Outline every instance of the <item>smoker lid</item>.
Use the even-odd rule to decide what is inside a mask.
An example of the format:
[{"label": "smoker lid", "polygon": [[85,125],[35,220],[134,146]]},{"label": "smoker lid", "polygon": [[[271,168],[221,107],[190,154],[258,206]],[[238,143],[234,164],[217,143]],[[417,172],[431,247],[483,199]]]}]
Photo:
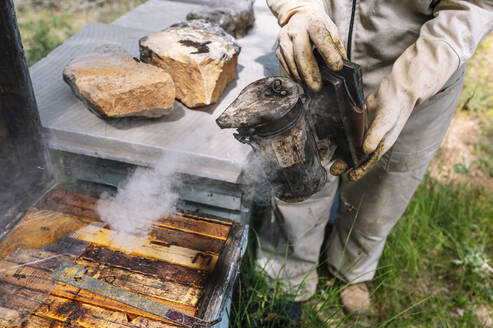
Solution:
[{"label": "smoker lid", "polygon": [[229,105],[225,111],[220,115],[216,121],[221,128],[229,128],[252,127],[266,124],[277,121],[287,116],[296,105],[303,93],[303,89],[296,83],[290,79],[285,77],[268,77],[256,81],[250,84],[243,89],[233,103]]}]

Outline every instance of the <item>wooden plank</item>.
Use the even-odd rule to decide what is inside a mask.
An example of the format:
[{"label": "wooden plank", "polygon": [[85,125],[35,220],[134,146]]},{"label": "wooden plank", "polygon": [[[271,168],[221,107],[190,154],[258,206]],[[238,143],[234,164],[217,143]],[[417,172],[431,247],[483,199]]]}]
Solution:
[{"label": "wooden plank", "polygon": [[95,210],[95,206],[98,200],[98,198],[90,196],[85,194],[72,192],[65,190],[61,189],[57,189],[50,194],[46,199],[56,203],[69,205],[85,209]]},{"label": "wooden plank", "polygon": [[[82,209],[91,210],[95,211],[96,205],[98,201],[98,198],[85,194],[73,192],[61,189],[57,189],[50,194],[46,199],[52,201],[55,203],[69,205],[77,207]],[[179,215],[206,221],[223,225],[227,225],[231,226],[233,222],[228,221],[189,214],[182,213],[178,213]]]},{"label": "wooden plank", "polygon": [[43,318],[58,320],[64,322],[69,322],[73,324],[88,328],[124,328],[122,327],[128,328],[129,321],[125,313],[113,311],[86,304],[71,300],[69,300],[54,296],[49,296],[42,305],[37,308],[34,312],[34,314]]},{"label": "wooden plank", "polygon": [[166,244],[171,245],[175,245],[211,253],[220,254],[225,242],[224,240],[205,237],[201,235],[193,234],[177,230],[156,226],[151,231],[149,237],[152,243],[164,245]]},{"label": "wooden plank", "polygon": [[47,295],[50,293],[56,282],[52,280],[50,276],[51,272],[40,269],[34,268],[27,266],[23,266],[19,267],[12,262],[12,266],[8,268],[5,265],[0,272],[0,282],[3,284],[9,284],[14,285],[25,288]]},{"label": "wooden plank", "polygon": [[229,233],[231,227],[227,225],[224,225],[191,218],[188,218],[180,216],[169,216],[158,220],[154,223],[159,226],[191,233],[217,239],[226,240]]},{"label": "wooden plank", "polygon": [[152,296],[161,299],[194,307],[197,305],[199,299],[203,292],[200,288],[182,285],[181,284],[154,277],[150,278],[144,275],[92,262],[81,259],[76,260],[76,265],[87,269],[86,274],[96,279],[105,281],[115,286],[123,288],[147,296]]},{"label": "wooden plank", "polygon": [[198,287],[203,287],[207,276],[207,272],[192,269],[163,261],[148,259],[131,255],[118,251],[114,251],[104,247],[91,245],[81,254],[81,258],[110,266],[124,269],[129,271],[143,274],[181,283],[186,285],[190,285]]},{"label": "wooden plank", "polygon": [[54,319],[64,322],[69,322],[78,326],[86,328],[119,328],[138,327],[147,328],[147,324],[151,327],[158,327],[169,328],[175,326],[149,319],[136,318],[129,314],[98,307],[54,296],[49,296],[45,301],[33,314],[43,318]]},{"label": "wooden plank", "polygon": [[[13,285],[2,281],[0,285],[0,324],[11,327],[22,322],[23,317],[32,312],[36,315],[31,315],[20,327],[130,327],[176,327],[164,319],[137,309],[62,283],[57,284],[51,296],[22,286]],[[194,315],[196,311],[183,311]]]},{"label": "wooden plank", "polygon": [[58,253],[46,251],[42,249],[29,249],[25,250],[21,249],[17,249],[17,250],[7,257],[4,262],[0,263],[0,273],[3,269],[3,266],[7,263],[12,263],[12,265],[20,266],[28,264],[33,267],[52,272],[56,269],[62,264],[67,263],[73,263],[77,256],[72,254],[62,253]]},{"label": "wooden plank", "polygon": [[87,219],[52,211],[42,210],[36,210],[34,209],[29,211],[21,222],[17,226],[0,244],[0,259],[4,258],[17,248],[37,248],[45,246],[52,243],[74,231],[90,223]]},{"label": "wooden plank", "polygon": [[137,327],[148,328],[176,328],[178,325],[163,324],[163,323],[156,320],[149,319],[149,318],[138,317],[131,321],[131,324]]},{"label": "wooden plank", "polygon": [[[158,220],[156,224],[160,226],[171,228],[171,229],[180,230],[212,238],[221,239],[225,240],[227,237],[232,223],[215,219],[201,217],[187,214],[188,217],[182,216],[172,216]],[[86,195],[71,192],[62,190],[58,190],[48,197],[48,199],[59,204],[64,204],[81,208],[90,211],[89,217],[99,218],[96,209],[97,198]]]},{"label": "wooden plank", "polygon": [[164,246],[153,244],[147,238],[130,235],[123,233],[93,226],[86,226],[81,228],[76,232],[72,234],[73,238],[89,242],[99,246],[102,246],[121,251],[127,251],[128,246],[120,246],[115,244],[112,240],[130,240],[133,247],[129,254],[165,261],[171,263],[185,266],[194,269],[208,271],[212,271],[216,264],[219,255],[206,253],[174,245]]},{"label": "wooden plank", "polygon": [[[224,239],[209,238],[195,233],[186,232],[179,230],[153,225],[151,232],[149,236],[153,243],[164,245],[175,245],[198,250],[201,251],[209,251],[219,254],[224,244]],[[58,203],[49,200],[45,202],[46,208],[52,210],[72,215],[85,217],[96,221],[100,220],[99,215],[92,210],[80,208],[75,206]]]},{"label": "wooden plank", "polygon": [[11,309],[3,307],[0,307],[0,327],[15,327],[17,322],[18,323],[22,322],[23,315],[21,312]]},{"label": "wooden plank", "polygon": [[126,251],[126,247],[114,245],[111,238],[116,238],[122,240],[132,240],[136,246],[131,252],[132,254],[165,261],[171,263],[182,265],[195,269],[208,271],[212,271],[217,261],[218,255],[199,252],[191,249],[173,245],[165,246],[153,244],[147,238],[134,236],[119,232],[106,229],[91,225],[87,225],[90,221],[73,215],[47,210],[31,210],[15,231],[6,238],[11,242],[2,249],[12,251],[17,247],[26,248],[38,248],[49,244],[66,235],[70,232],[75,232],[69,237],[122,251]]},{"label": "wooden plank", "polygon": [[47,293],[33,290],[25,287],[12,284],[3,281],[0,285],[0,307],[6,308],[23,313],[28,314],[32,312],[41,305],[48,295]]},{"label": "wooden plank", "polygon": [[233,221],[228,221],[220,219],[213,218],[204,216],[200,216],[188,213],[181,212],[177,212],[177,215],[180,216],[193,218],[219,224],[228,226],[232,226],[233,225]]},{"label": "wooden plank", "polygon": [[[121,311],[130,314],[131,316],[138,317],[138,316],[164,322],[169,322],[163,318],[157,316],[144,311],[99,295],[75,287],[70,285],[58,282],[52,291],[52,295],[88,304],[115,311]],[[180,311],[192,315],[196,315],[197,309],[192,307],[166,301],[160,299],[152,298],[154,300],[168,306],[172,307]]]},{"label": "wooden plank", "polygon": [[[204,287],[207,275],[205,271],[200,271],[169,263],[157,260],[146,259],[141,257],[133,256],[118,251],[114,251],[104,247],[90,245],[80,256],[80,258],[86,260],[121,269],[150,277],[164,281],[170,281],[179,283],[186,286],[193,286],[199,288]],[[31,267],[47,271],[52,272],[64,263],[74,263],[77,257],[76,255],[68,254],[59,254],[41,249],[32,249],[24,250],[18,249],[0,265],[0,276],[6,265],[17,267],[26,263]]]},{"label": "wooden plank", "polygon": [[[114,304],[123,305],[117,302],[110,303],[108,299],[103,301],[97,295],[63,283],[54,281],[50,278],[51,273],[42,269],[25,266],[19,267],[13,266],[0,272],[0,285],[11,286],[15,286],[15,288],[26,288],[41,295],[48,296],[50,293],[56,296],[72,299],[76,299],[94,305],[105,307],[104,304],[114,306],[110,309],[117,310],[118,306]],[[180,302],[169,301],[164,297],[155,298],[150,295],[143,294],[144,296],[153,298],[154,300],[188,314],[195,315],[197,309],[193,306],[184,304]],[[88,273],[98,279],[108,280],[109,275],[104,272],[97,277],[95,275],[99,272],[94,272],[95,263],[92,263]],[[142,291],[147,289],[140,287],[138,289]],[[155,295],[159,292],[154,291]],[[120,283],[123,280],[119,279]],[[139,290],[132,290],[137,292]]]},{"label": "wooden plank", "polygon": [[[154,296],[164,301],[165,304],[186,312],[192,312],[203,292],[202,289],[205,283],[203,276],[192,270],[176,266],[179,271],[197,273],[198,280],[195,280],[195,284],[190,284],[192,278],[185,281],[189,284],[184,284],[170,280],[167,274],[154,269],[153,275],[144,274],[115,267],[86,260],[82,257],[76,261],[77,265],[87,268],[87,274],[94,277],[111,283],[117,286],[141,293],[146,296]],[[53,283],[49,275],[63,262],[49,260],[40,262],[38,258],[50,258],[53,253],[39,250],[20,251],[16,259],[22,263],[31,262],[31,266],[20,266],[16,263],[3,262],[0,271],[0,281],[23,286],[49,293]],[[120,258],[130,262],[124,254],[112,256],[110,250],[105,249],[102,254],[96,250],[91,254],[99,254],[101,259],[111,259],[110,263],[121,263]],[[143,262],[153,268],[159,268],[151,262]],[[139,261],[142,260],[134,256],[133,260]],[[140,263],[134,263],[138,268]]]},{"label": "wooden plank", "polygon": [[52,200],[46,200],[42,203],[37,206],[38,209],[46,209],[73,215],[82,217],[90,219],[96,221],[100,221],[100,216],[96,212],[92,210],[79,207],[56,202]]},{"label": "wooden plank", "polygon": [[72,324],[69,322],[61,322],[57,320],[51,319],[42,318],[35,315],[31,315],[25,319],[22,323],[22,324],[18,326],[14,326],[15,328],[19,327],[20,328],[62,328],[81,327]]}]

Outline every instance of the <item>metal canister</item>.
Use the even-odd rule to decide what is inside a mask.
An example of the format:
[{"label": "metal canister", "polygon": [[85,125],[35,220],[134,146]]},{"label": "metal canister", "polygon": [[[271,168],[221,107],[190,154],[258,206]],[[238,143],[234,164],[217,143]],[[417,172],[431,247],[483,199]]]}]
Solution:
[{"label": "metal canister", "polygon": [[314,132],[308,118],[305,113],[306,107],[305,98],[302,88],[290,79],[282,77],[268,77],[254,82],[243,89],[238,97],[219,117],[216,122],[222,128],[236,128],[235,138],[241,142],[249,144],[261,160],[263,169],[271,184],[274,194],[279,198],[286,201],[294,202],[303,200],[320,190],[326,180],[326,172],[321,164]]}]

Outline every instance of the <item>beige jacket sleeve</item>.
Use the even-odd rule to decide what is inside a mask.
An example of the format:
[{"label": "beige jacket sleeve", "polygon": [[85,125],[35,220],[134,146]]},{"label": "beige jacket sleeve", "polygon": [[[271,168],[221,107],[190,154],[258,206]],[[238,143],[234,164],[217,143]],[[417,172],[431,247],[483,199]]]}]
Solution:
[{"label": "beige jacket sleeve", "polygon": [[456,70],[472,56],[480,40],[493,29],[493,1],[475,1],[443,0],[434,9],[434,18],[428,21],[421,27],[420,34],[416,42],[406,49],[393,65],[391,73],[382,80],[375,95],[370,96],[367,101],[369,112],[374,117],[363,146],[365,152],[370,153],[375,151],[379,143],[384,140],[383,154],[387,151],[395,142],[411,113],[415,107],[435,94],[441,89]]},{"label": "beige jacket sleeve", "polygon": [[422,26],[418,40],[412,45],[397,59],[390,77],[396,84],[409,92],[410,100],[414,107],[438,92],[454,72],[472,56],[481,39],[493,29],[493,1],[475,1],[441,0],[434,10],[434,17]]},{"label": "beige jacket sleeve", "polygon": [[493,1],[489,0],[483,1],[476,1],[442,0],[436,7],[434,13],[434,18],[423,25],[420,34],[420,38],[431,38],[445,42],[455,52],[459,59],[458,65],[464,64],[474,53],[476,48],[483,37],[493,30]]},{"label": "beige jacket sleeve", "polygon": [[[413,109],[419,104],[433,96],[441,89],[456,70],[472,56],[480,40],[493,29],[493,8],[492,1],[475,1],[441,0],[434,10],[434,18],[428,21],[421,27],[420,34],[416,42],[406,49],[393,65],[391,73],[382,80],[376,93],[368,97],[367,104],[369,115],[372,120],[363,144],[363,149],[366,153],[371,155],[368,161],[349,173],[349,178],[354,181],[365,175],[394,144],[405,125]],[[330,171],[339,172],[336,166]]]}]

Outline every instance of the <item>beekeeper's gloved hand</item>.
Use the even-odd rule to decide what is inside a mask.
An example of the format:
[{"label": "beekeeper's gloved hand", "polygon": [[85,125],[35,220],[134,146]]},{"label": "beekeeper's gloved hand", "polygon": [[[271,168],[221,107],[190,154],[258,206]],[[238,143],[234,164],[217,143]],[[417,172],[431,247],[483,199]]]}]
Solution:
[{"label": "beekeeper's gloved hand", "polygon": [[[364,153],[371,155],[369,160],[357,168],[349,172],[349,179],[355,181],[363,177],[394,144],[415,107],[435,94],[441,89],[454,72],[458,69],[460,62],[458,55],[448,44],[442,40],[421,35],[394,63],[391,73],[382,80],[376,93],[369,96],[366,100],[369,120],[369,129],[366,134],[363,146]],[[331,168],[330,172],[334,175],[342,174],[348,167],[343,161],[337,160]]]},{"label": "beekeeper's gloved hand", "polygon": [[278,19],[278,23],[282,27],[279,36],[279,46],[276,51],[277,58],[282,66],[295,80],[302,81],[312,90],[319,91],[322,85],[321,75],[313,53],[312,45],[316,47],[331,70],[340,70],[343,64],[342,59],[347,59],[346,52],[343,45],[338,36],[338,29],[326,13],[322,0],[267,0],[267,4],[273,13]]}]

